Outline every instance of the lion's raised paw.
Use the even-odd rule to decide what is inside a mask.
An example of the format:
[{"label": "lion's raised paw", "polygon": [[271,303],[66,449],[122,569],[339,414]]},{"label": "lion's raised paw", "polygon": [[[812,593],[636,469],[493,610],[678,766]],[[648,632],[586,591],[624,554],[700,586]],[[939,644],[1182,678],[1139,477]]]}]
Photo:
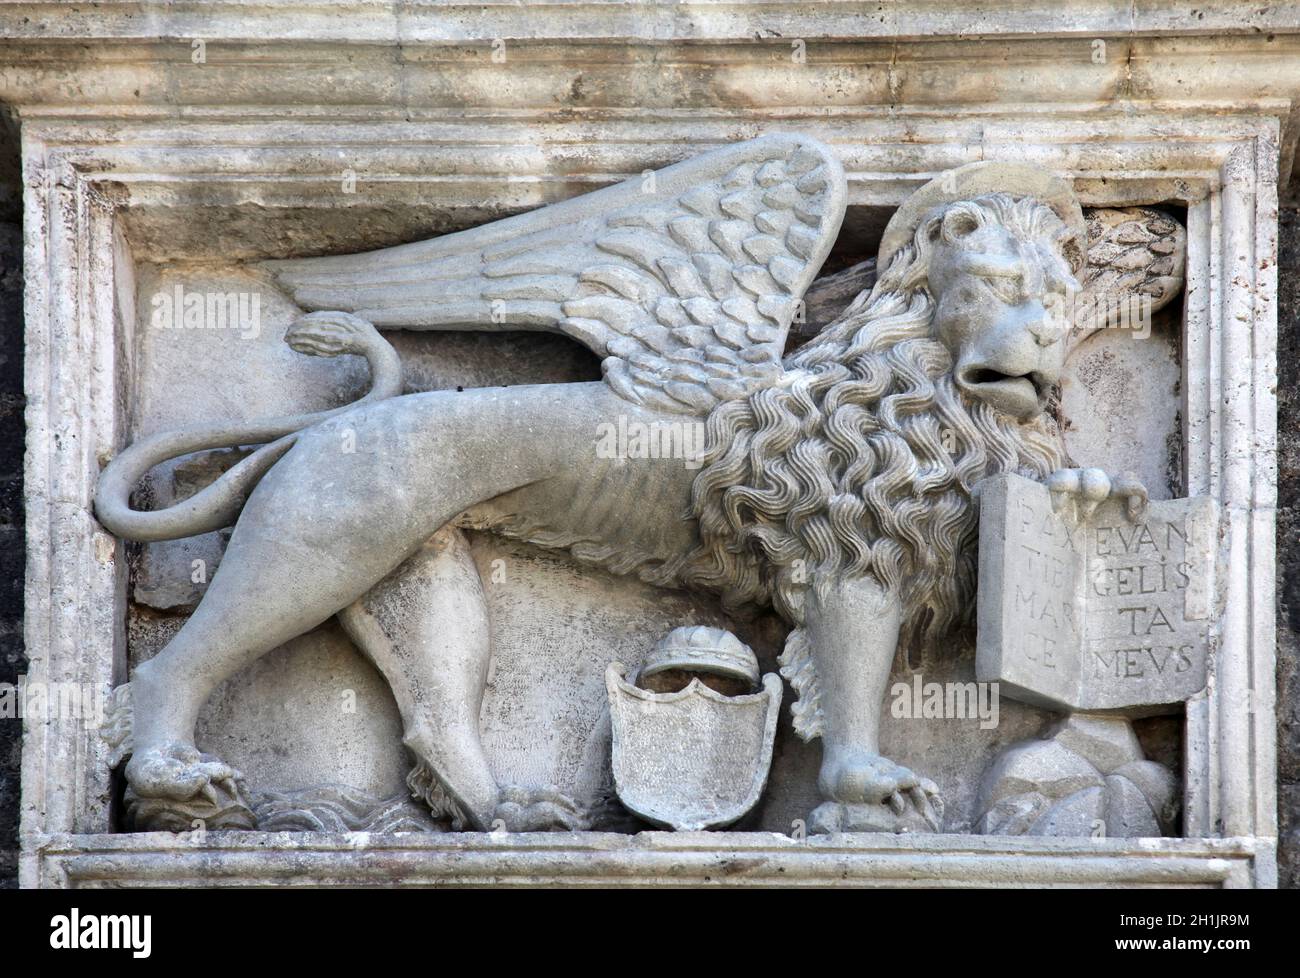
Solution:
[{"label": "lion's raised paw", "polygon": [[1068,523],[1076,526],[1085,523],[1099,506],[1109,498],[1123,499],[1125,516],[1131,521],[1136,523],[1144,517],[1149,497],[1148,491],[1143,483],[1133,474],[1112,475],[1099,468],[1066,468],[1053,471],[1045,480],[1054,512]]}]

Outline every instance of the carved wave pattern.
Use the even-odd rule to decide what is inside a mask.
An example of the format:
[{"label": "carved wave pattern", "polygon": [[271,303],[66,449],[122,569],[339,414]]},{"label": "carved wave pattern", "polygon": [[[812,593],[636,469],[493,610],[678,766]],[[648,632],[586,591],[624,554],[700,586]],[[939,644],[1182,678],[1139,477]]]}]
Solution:
[{"label": "carved wave pattern", "polygon": [[401,832],[436,832],[444,830],[425,809],[404,794],[382,799],[354,788],[342,785],[326,785],[289,792],[263,792],[253,805],[259,831],[396,833]]}]

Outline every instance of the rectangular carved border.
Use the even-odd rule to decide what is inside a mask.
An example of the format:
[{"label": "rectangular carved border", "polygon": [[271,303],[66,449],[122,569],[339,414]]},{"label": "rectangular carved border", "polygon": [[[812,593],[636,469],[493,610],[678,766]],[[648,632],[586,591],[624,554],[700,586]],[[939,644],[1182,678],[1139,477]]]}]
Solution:
[{"label": "rectangular carved border", "polygon": [[[1185,833],[1197,839],[1233,839],[1250,883],[1272,886],[1275,878],[1274,581],[1277,118],[1267,115],[1101,116],[1067,109],[1018,118],[997,115],[844,119],[811,113],[778,127],[709,116],[521,125],[508,119],[384,124],[198,122],[185,126],[29,119],[23,128],[27,235],[28,553],[25,631],[33,681],[117,682],[123,678],[126,575],[122,546],[97,527],[90,510],[94,480],[103,462],[122,446],[133,322],[130,254],[118,223],[124,209],[238,202],[253,194],[270,207],[346,207],[336,192],[341,156],[389,199],[509,210],[548,202],[764,129],[797,127],[834,145],[844,159],[853,204],[893,206],[935,172],[975,159],[1027,159],[1071,176],[1085,205],[1118,205],[1173,199],[1187,204],[1189,241],[1183,389],[1188,490],[1220,502],[1227,545],[1227,614],[1209,688],[1187,711]],[[150,878],[149,860],[183,851],[150,837],[107,836],[111,784],[104,749],[94,732],[74,720],[41,720],[26,727],[23,764],[23,884],[70,885]],[[1070,880],[1069,864],[1099,855],[1097,881],[1134,882],[1150,853],[1180,854],[1218,866],[1224,850],[1185,840],[1049,844],[1044,878]],[[942,849],[954,881],[979,882],[949,860],[960,852],[1036,852],[1042,843],[942,836],[896,844],[899,858]],[[347,847],[297,836],[295,865],[305,874],[347,862]],[[210,837],[221,866],[248,868],[260,833],[239,841]],[[607,845],[605,836],[579,836],[567,844],[602,860],[635,860],[636,844]],[[483,836],[410,843],[409,852],[464,851]],[[717,834],[712,859],[747,849],[744,835]],[[844,859],[871,862],[874,842],[853,840]],[[811,884],[823,863],[804,860]],[[101,866],[85,877],[69,866]]]}]

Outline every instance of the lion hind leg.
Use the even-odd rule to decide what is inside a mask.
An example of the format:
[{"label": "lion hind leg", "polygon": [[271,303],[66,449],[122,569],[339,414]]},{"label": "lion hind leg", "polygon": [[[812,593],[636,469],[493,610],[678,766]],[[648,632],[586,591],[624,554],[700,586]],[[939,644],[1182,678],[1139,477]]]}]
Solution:
[{"label": "lion hind leg", "polygon": [[[158,830],[179,832],[195,829],[252,829],[256,819],[245,800],[241,774],[215,758],[185,744],[172,742],[147,749],[135,767],[138,780],[148,786],[160,785],[163,790],[156,797],[142,793],[130,784],[125,793],[125,820],[128,828],[143,831]],[[127,682],[111,690],[99,733],[109,750],[108,763],[111,769],[135,755],[133,684]]]},{"label": "lion hind leg", "polygon": [[[363,408],[305,431],[249,497],[203,600],[162,652],[133,669],[132,683],[134,755],[126,767],[127,781],[143,796],[172,800],[180,793],[219,791],[237,782],[230,769],[195,755],[194,731],[202,706],[221,683],[280,645],[311,630],[360,600],[443,526],[468,507],[548,476],[564,455],[553,443],[520,463],[510,452],[483,453],[479,433],[486,422],[517,411],[519,404],[490,392],[465,397],[424,394]],[[482,641],[458,659],[446,636],[433,635],[447,646],[435,654],[453,680],[464,675],[459,699],[444,690],[442,702],[420,710],[438,723],[428,740],[431,749],[452,724],[462,720],[463,744],[477,745],[477,711],[488,654],[485,620],[452,606],[437,621],[473,620],[482,624]],[[495,807],[496,788],[484,763],[479,778],[459,779],[438,758],[428,757],[445,782],[456,787],[469,814]],[[479,754],[447,750],[447,758],[482,760]],[[466,595],[468,589],[433,589],[432,593]]]},{"label": "lion hind leg", "polygon": [[435,815],[450,817],[455,827],[489,828],[499,800],[499,790],[480,740],[479,717],[491,652],[486,596],[463,531],[449,525],[442,528],[401,566],[338,616],[345,629],[387,679],[403,719],[406,745],[418,759],[406,782],[416,796],[426,801]]}]

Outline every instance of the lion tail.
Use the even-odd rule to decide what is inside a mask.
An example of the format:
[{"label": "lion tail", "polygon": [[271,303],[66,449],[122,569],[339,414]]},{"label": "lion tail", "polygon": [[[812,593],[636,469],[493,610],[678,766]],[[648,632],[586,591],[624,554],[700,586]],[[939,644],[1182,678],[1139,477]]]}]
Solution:
[{"label": "lion tail", "polygon": [[[141,439],[114,458],[99,477],[94,500],[95,516],[107,530],[125,539],[150,542],[183,538],[229,526],[236,520],[249,494],[269,469],[292,447],[300,430],[364,404],[389,398],[402,392],[401,367],[396,351],[369,322],[346,313],[318,313],[302,317],[286,334],[286,342],[301,353],[330,357],[345,353],[365,356],[371,370],[371,389],[363,398],[335,409],[244,423],[194,426]],[[129,497],[138,483],[154,466],[193,452],[246,445],[262,446],[201,491],[175,505],[154,512],[132,509]]]}]

